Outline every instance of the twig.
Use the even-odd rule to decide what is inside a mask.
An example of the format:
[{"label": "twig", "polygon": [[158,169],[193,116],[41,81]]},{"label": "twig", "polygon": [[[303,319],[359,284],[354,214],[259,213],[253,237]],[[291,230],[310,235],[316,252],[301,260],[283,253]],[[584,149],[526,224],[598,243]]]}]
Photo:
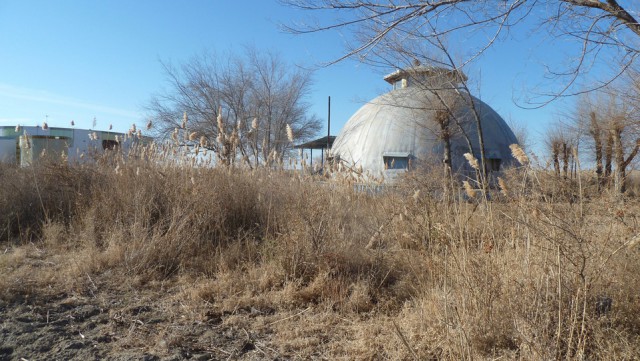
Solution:
[{"label": "twig", "polygon": [[[273,354],[278,355],[278,352],[272,348],[268,347],[265,343],[257,341],[255,341],[257,347],[258,343],[262,348],[264,348],[272,352]],[[266,352],[265,352],[259,348],[257,348],[259,351],[266,355],[267,355]],[[274,357],[274,359],[277,359],[277,357]]]},{"label": "twig", "polygon": [[419,360],[418,356],[415,352],[410,346],[408,342],[402,333],[395,321],[391,321],[394,326],[396,332],[399,337],[405,346],[410,352],[415,360]]},{"label": "twig", "polygon": [[265,325],[265,326],[269,326],[274,324],[277,323],[293,318],[298,316],[305,312],[306,312],[312,308],[310,307],[309,307],[304,310],[294,315],[278,320],[272,322]]},{"label": "twig", "polygon": [[85,272],[85,274],[93,287],[93,289],[90,289],[91,294],[95,297],[94,290],[98,290],[98,288],[90,276],[88,272]]},{"label": "twig", "polygon": [[227,355],[233,355],[233,352],[230,352],[223,349],[219,347],[213,346],[212,345],[212,350],[216,350],[223,353]]}]

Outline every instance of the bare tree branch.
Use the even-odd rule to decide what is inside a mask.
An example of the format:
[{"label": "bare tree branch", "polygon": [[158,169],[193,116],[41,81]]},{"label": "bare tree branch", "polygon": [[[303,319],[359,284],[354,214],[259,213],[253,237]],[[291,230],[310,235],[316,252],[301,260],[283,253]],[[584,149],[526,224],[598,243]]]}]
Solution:
[{"label": "bare tree branch", "polygon": [[[242,56],[232,55],[226,59],[210,54],[204,54],[196,57],[176,68],[168,64],[163,64],[169,86],[168,90],[153,97],[147,107],[156,125],[155,130],[158,136],[167,139],[175,133],[175,129],[182,129],[185,134],[195,133],[206,140],[206,147],[216,152],[223,152],[230,156],[237,150],[246,163],[254,166],[267,163],[271,154],[277,154],[280,159],[290,151],[293,145],[286,137],[286,125],[290,126],[297,141],[307,140],[316,135],[321,126],[319,118],[307,113],[308,106],[305,100],[312,84],[310,72],[291,67],[273,53],[263,53],[248,47]],[[187,120],[183,128],[183,113]],[[218,123],[218,116],[222,116],[222,124]],[[232,137],[235,144],[228,143]]]},{"label": "bare tree branch", "polygon": [[[467,29],[486,31],[493,33],[472,55],[457,61],[462,68],[499,40],[503,30],[514,28],[524,19],[532,17],[541,23],[540,31],[547,33],[554,37],[569,37],[579,39],[582,45],[579,56],[571,66],[561,71],[550,69],[549,74],[563,81],[560,88],[541,94],[536,107],[542,106],[559,97],[579,94],[604,87],[616,79],[633,64],[639,54],[640,25],[634,15],[637,4],[613,0],[514,0],[492,1],[470,0],[402,0],[387,2],[368,0],[280,0],[285,4],[295,8],[320,14],[330,14],[334,20],[323,24],[291,26],[286,24],[284,29],[297,34],[341,29],[352,32],[355,43],[339,58],[329,62],[328,65],[353,57],[366,61],[376,54],[376,48],[383,47],[390,43],[384,39],[402,36],[404,41],[426,42]],[[578,82],[591,68],[596,60],[602,59],[605,51],[613,54],[619,62],[618,70],[591,86],[586,87]]]}]

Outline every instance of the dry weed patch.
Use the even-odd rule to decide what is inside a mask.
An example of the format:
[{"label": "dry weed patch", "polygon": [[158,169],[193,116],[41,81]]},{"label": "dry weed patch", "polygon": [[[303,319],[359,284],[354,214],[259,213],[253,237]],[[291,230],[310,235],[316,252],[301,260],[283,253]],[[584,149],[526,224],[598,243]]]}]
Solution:
[{"label": "dry weed patch", "polygon": [[92,331],[83,323],[74,324],[83,335],[101,335],[105,345],[123,355],[197,353],[219,358],[444,359],[571,359],[634,358],[640,351],[640,281],[638,203],[633,197],[623,200],[592,194],[590,188],[564,182],[561,188],[531,168],[511,170],[485,202],[479,194],[468,198],[462,186],[432,177],[410,179],[385,192],[357,192],[349,181],[317,180],[303,172],[225,167],[194,167],[171,161],[148,161],[146,156],[110,157],[94,164],[24,168],[2,167],[1,211],[0,297],[6,314],[23,304],[55,302],[58,313],[88,309],[82,319],[102,319]]}]

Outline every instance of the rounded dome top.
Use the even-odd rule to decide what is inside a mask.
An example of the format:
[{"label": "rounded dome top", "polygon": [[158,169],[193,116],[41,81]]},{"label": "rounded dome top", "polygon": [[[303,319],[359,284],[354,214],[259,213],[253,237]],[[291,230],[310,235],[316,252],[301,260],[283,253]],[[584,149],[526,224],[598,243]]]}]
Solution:
[{"label": "rounded dome top", "polygon": [[469,152],[469,143],[471,143],[475,157],[480,158],[474,109],[481,121],[488,169],[497,170],[500,166],[512,161],[509,145],[517,142],[516,137],[502,118],[484,102],[462,91],[452,87],[436,91],[426,90],[416,87],[405,87],[393,90],[374,99],[360,108],[348,121],[338,135],[332,147],[333,156],[351,166],[360,167],[371,172],[373,176],[382,175],[388,179],[417,162],[442,162],[445,143],[443,139],[450,137],[452,169],[458,171],[469,167],[463,155]]}]

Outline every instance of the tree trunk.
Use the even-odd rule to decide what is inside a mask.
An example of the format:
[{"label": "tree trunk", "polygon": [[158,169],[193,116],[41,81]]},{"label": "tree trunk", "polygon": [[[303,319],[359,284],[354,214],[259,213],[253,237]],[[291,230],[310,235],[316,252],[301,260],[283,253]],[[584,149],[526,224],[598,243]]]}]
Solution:
[{"label": "tree trunk", "polygon": [[564,179],[568,179],[569,160],[570,148],[565,141],[562,144],[562,151],[563,171],[563,175]]},{"label": "tree trunk", "polygon": [[486,159],[484,141],[483,131],[481,121],[481,117],[476,108],[472,99],[471,101],[472,109],[474,113],[476,120],[476,124],[478,135],[479,146],[480,150],[481,164],[480,170],[481,184],[485,198],[487,197],[488,191],[488,182],[486,165]]},{"label": "tree trunk", "polygon": [[601,131],[599,126],[597,120],[595,112],[590,112],[590,133],[593,138],[594,142],[595,151],[596,167],[596,173],[598,188],[599,191],[602,185],[603,167],[603,153],[601,135]]},{"label": "tree trunk", "polygon": [[610,178],[612,171],[612,165],[613,145],[614,141],[613,138],[613,134],[611,130],[608,133],[607,139],[607,143],[605,149],[605,162],[604,175],[606,181]]},{"label": "tree trunk", "polygon": [[443,110],[437,110],[435,118],[440,127],[440,137],[444,144],[444,151],[443,158],[444,172],[447,183],[451,175],[452,164],[451,157],[451,141],[450,120],[449,114]]},{"label": "tree trunk", "polygon": [[626,173],[624,165],[624,156],[622,143],[621,138],[622,131],[621,127],[616,120],[612,126],[611,131],[611,135],[613,139],[613,149],[615,156],[615,161],[616,169],[614,173],[614,190],[618,193],[624,193],[624,181]]},{"label": "tree trunk", "polygon": [[560,145],[561,144],[554,140],[551,146],[552,150],[552,155],[554,166],[554,170],[557,177],[560,177],[560,164],[559,159]]},{"label": "tree trunk", "polygon": [[638,153],[640,149],[640,138],[636,140],[636,141],[634,149],[632,150],[626,160],[623,160],[623,161],[620,168],[621,168],[621,178],[622,176],[621,192],[625,192],[626,190],[626,169],[631,162]]}]

